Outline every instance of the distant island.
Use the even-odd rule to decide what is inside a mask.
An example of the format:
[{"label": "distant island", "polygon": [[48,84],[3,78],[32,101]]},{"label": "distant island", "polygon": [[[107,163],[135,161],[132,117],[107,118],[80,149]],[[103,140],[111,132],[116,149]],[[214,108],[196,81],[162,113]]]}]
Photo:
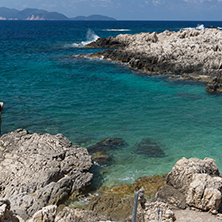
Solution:
[{"label": "distant island", "polygon": [[20,11],[16,9],[12,9],[4,7],[0,7],[0,20],[74,20],[93,21],[97,21],[95,20],[103,21],[101,20],[108,21],[115,21],[116,19],[109,17],[101,15],[80,16],[78,16],[73,18],[69,18],[66,16],[60,13],[56,12],[49,12],[45,10],[36,9],[32,8],[27,8],[21,11]]}]

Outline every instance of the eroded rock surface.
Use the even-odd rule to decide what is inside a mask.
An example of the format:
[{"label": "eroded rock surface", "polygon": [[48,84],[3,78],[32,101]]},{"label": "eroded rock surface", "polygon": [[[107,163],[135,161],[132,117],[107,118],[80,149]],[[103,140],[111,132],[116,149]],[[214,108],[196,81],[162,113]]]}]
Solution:
[{"label": "eroded rock surface", "polygon": [[77,146],[72,146],[72,144],[67,138],[60,134],[54,136],[47,134],[28,133],[28,131],[19,129],[13,132],[3,135],[0,139],[0,199],[9,199],[11,203],[11,208],[24,219],[26,219],[40,209],[50,204],[57,204],[64,200],[73,194],[77,194],[90,185],[93,175],[88,172],[92,165],[92,161],[87,150]]},{"label": "eroded rock surface", "polygon": [[168,174],[167,179],[167,185],[171,186],[181,193],[185,196],[187,206],[194,207],[204,211],[209,211],[213,213],[217,213],[221,207],[222,201],[221,203],[222,197],[222,178],[214,160],[209,158],[205,158],[204,160],[193,158],[188,159],[183,158],[177,162],[170,173]]},{"label": "eroded rock surface", "polygon": [[110,37],[105,40],[98,39],[97,41],[87,46],[88,47],[116,47],[116,49],[107,49],[100,52],[96,53],[91,57],[102,57],[105,59],[109,59],[121,62],[129,63],[130,66],[136,68],[141,69],[148,73],[159,73],[163,74],[168,73],[173,73],[181,76],[186,79],[190,79],[211,82],[214,77],[216,77],[216,79],[206,87],[209,92],[222,91],[222,40],[222,31],[215,29],[207,29],[205,30],[181,30],[177,32],[170,32],[166,30],[162,33],[142,33],[133,35],[129,34],[121,34],[115,37]]}]

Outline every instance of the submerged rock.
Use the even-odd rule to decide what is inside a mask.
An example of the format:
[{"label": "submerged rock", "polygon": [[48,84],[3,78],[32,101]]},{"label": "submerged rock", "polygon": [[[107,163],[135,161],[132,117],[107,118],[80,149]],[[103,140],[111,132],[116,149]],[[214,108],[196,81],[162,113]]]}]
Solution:
[{"label": "submerged rock", "polygon": [[69,140],[61,134],[58,134],[54,136],[47,134],[28,133],[28,131],[19,129],[13,132],[3,135],[0,139],[0,198],[10,200],[12,209],[15,210],[18,215],[25,219],[33,215],[36,211],[49,204],[58,204],[66,199],[71,195],[80,193],[91,184],[93,176],[89,171],[92,165],[92,161],[87,150],[77,146],[73,146]]},{"label": "submerged rock", "polygon": [[126,143],[123,139],[119,138],[109,138],[99,142],[94,145],[87,147],[88,152],[93,155],[92,156],[93,161],[94,161],[100,165],[106,164],[112,160],[113,156],[109,154],[109,151],[112,150],[121,148],[125,146],[126,144]]},{"label": "submerged rock", "polygon": [[161,149],[160,145],[155,142],[150,138],[143,138],[140,143],[135,146],[137,147],[134,153],[139,154],[146,155],[144,156],[151,157],[164,157],[165,155],[164,151]]},{"label": "submerged rock", "polygon": [[90,154],[98,152],[107,152],[105,151],[116,149],[126,145],[126,143],[123,139],[119,138],[109,138],[104,140],[103,140],[99,142],[94,145],[87,147],[87,149]]}]

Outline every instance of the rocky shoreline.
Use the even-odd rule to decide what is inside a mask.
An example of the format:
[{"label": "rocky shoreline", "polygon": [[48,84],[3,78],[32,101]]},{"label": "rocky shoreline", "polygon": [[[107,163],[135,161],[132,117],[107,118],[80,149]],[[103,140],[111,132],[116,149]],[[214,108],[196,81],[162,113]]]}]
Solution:
[{"label": "rocky shoreline", "polygon": [[131,67],[142,70],[148,74],[176,74],[173,78],[180,79],[189,79],[197,81],[202,81],[207,83],[206,88],[207,92],[222,92],[222,30],[213,29],[199,30],[192,29],[190,30],[181,30],[177,32],[170,32],[166,30],[162,33],[143,33],[131,35],[132,34],[121,34],[115,37],[103,38],[98,39],[98,40],[87,45],[84,47],[101,48],[109,48],[87,56],[97,58],[109,59],[111,60],[129,64]]},{"label": "rocky shoreline", "polygon": [[[137,221],[141,222],[150,221],[157,221],[161,214],[161,221],[171,222],[176,221],[213,221],[217,222],[222,221],[222,177],[213,159],[207,158],[203,160],[192,158],[189,159],[183,158],[177,162],[168,175],[139,178],[132,184],[127,186],[123,185],[109,189],[100,187],[101,194],[93,196],[88,205],[87,209],[72,209],[64,206],[64,200],[75,197],[87,192],[94,176],[89,171],[93,164],[91,157],[86,149],[78,146],[74,146],[67,138],[60,134],[55,135],[31,133],[25,130],[20,129],[0,137],[0,222],[6,221],[19,222],[25,221],[32,222],[46,221],[49,222],[90,221],[132,221],[133,191],[145,188],[145,196],[149,201],[138,206]],[[106,139],[88,149],[92,151],[100,145],[104,150],[107,144],[113,146],[125,144],[121,139]]]}]

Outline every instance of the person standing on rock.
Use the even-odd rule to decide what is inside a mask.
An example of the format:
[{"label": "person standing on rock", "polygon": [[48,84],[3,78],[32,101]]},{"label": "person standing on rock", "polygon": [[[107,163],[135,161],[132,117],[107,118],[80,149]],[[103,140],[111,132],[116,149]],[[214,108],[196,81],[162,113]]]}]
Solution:
[{"label": "person standing on rock", "polygon": [[0,102],[0,135],[1,133],[1,121],[2,123],[1,119],[1,115],[3,110],[4,104],[3,102]]}]

